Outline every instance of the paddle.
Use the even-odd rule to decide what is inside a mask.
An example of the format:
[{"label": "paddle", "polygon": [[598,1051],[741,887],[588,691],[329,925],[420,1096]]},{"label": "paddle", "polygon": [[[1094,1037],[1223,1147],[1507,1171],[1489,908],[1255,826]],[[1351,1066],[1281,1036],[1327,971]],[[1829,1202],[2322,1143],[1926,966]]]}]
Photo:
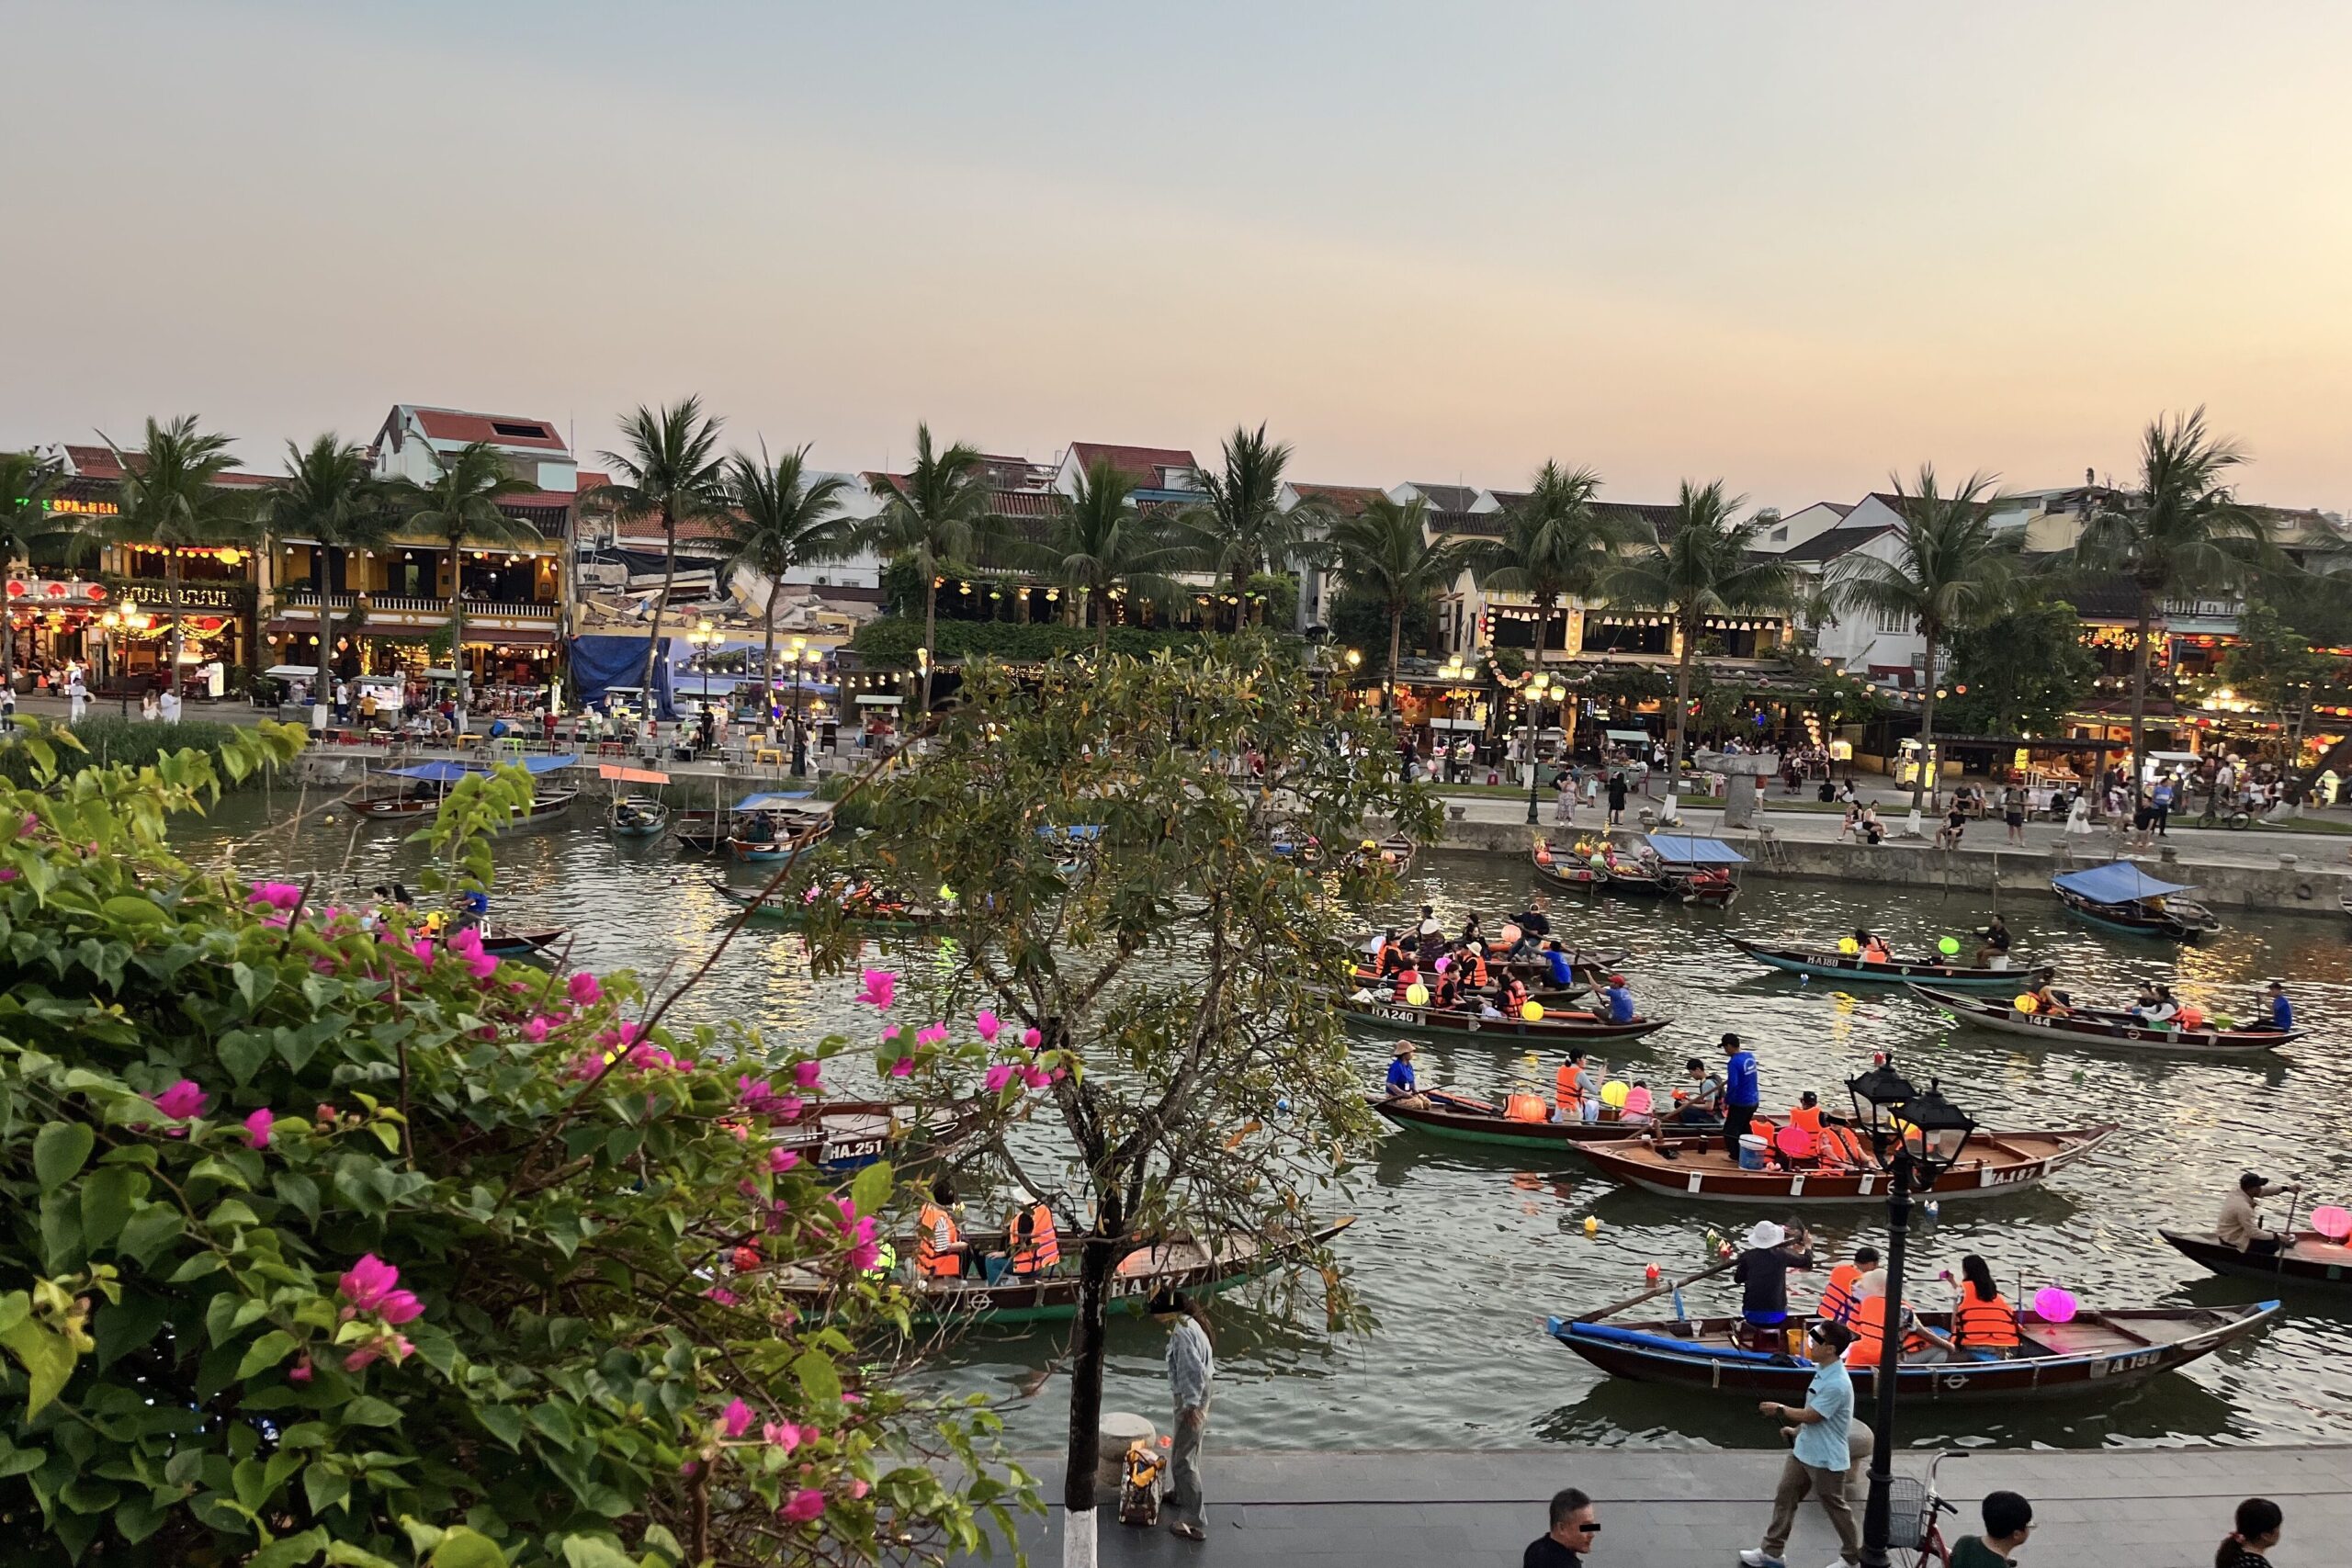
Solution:
[{"label": "paddle", "polygon": [[1682,1287],[1720,1273],[1733,1266],[1736,1257],[1720,1258],[1706,1268],[1679,1280],[1656,1284],[1631,1297],[1579,1314],[1570,1321],[1581,1323],[1595,1322],[1670,1292],[1679,1292]]}]

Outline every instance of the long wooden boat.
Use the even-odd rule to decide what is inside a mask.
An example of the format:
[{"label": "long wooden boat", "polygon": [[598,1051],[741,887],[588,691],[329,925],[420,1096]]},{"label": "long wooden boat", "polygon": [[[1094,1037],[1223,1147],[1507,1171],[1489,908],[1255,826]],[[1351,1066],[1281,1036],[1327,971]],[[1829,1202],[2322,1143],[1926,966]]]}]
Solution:
[{"label": "long wooden boat", "polygon": [[962,1151],[998,1112],[994,1096],[975,1096],[933,1108],[884,1100],[827,1100],[817,1103],[798,1120],[772,1129],[770,1143],[798,1153],[824,1173],[836,1174],[859,1168],[888,1156],[918,1149],[928,1159],[951,1158]]},{"label": "long wooden boat", "polygon": [[372,820],[408,820],[430,816],[436,812],[443,797],[443,792],[407,791],[397,795],[358,795],[346,797],[345,807],[357,817]]},{"label": "long wooden boat", "polygon": [[[1821,1205],[1884,1200],[1892,1179],[1877,1168],[1826,1165],[1745,1170],[1716,1138],[1669,1136],[1657,1139],[1575,1144],[1572,1148],[1609,1179],[1662,1195],[1723,1202]],[[1951,1200],[1999,1196],[2037,1186],[2058,1169],[2081,1158],[2119,1129],[2115,1123],[2069,1130],[1976,1133],[1970,1140],[1962,1159],[1919,1196]]]},{"label": "long wooden boat", "polygon": [[2300,1032],[2248,1028],[2185,1030],[2145,1023],[2129,1015],[2097,1010],[2081,1010],[2066,1014],[2019,1011],[2011,1000],[1972,997],[1914,984],[1909,989],[1947,1010],[1966,1023],[2052,1043],[2063,1042],[2135,1054],[2187,1054],[2256,1058],[2300,1036]]},{"label": "long wooden boat", "polygon": [[[1565,1144],[1614,1141],[1639,1137],[1654,1129],[1649,1123],[1604,1120],[1589,1123],[1516,1121],[1507,1118],[1498,1105],[1444,1090],[1431,1090],[1417,1096],[1402,1098],[1367,1095],[1368,1107],[1397,1125],[1447,1140],[1525,1149],[1555,1149]],[[1677,1129],[1693,1135],[1720,1134],[1720,1124],[1690,1124]]]},{"label": "long wooden boat", "polygon": [[1941,987],[2006,986],[2018,989],[2050,976],[2050,965],[1998,969],[1949,964],[1927,959],[1869,962],[1857,955],[1772,945],[1728,936],[1726,940],[1739,951],[1772,967],[1797,974],[1875,984],[1910,984],[1921,981]]},{"label": "long wooden boat", "polygon": [[[752,909],[756,917],[788,921],[806,921],[811,918],[812,908],[800,891],[779,890],[763,895],[758,888],[732,886],[716,876],[707,879],[710,886],[733,904]],[[947,917],[942,913],[908,908],[888,912],[853,913],[845,917],[848,924],[874,930],[925,930],[944,923]]]},{"label": "long wooden boat", "polygon": [[[2281,1303],[2269,1301],[2241,1306],[2081,1312],[2065,1323],[2051,1323],[2028,1309],[2021,1314],[2019,1352],[2008,1360],[1905,1364],[1897,1373],[1898,1393],[1905,1401],[1984,1401],[2111,1394],[2115,1390],[2147,1381],[2260,1331],[2273,1320]],[[1815,1364],[1801,1358],[1738,1348],[1738,1317],[1623,1323],[1548,1318],[1545,1331],[1598,1368],[1616,1377],[1800,1404]],[[1859,1404],[1873,1393],[1879,1371],[1873,1366],[1851,1369]],[[1949,1333],[1949,1314],[1919,1314],[1924,1325]]]},{"label": "long wooden boat", "polygon": [[1628,1023],[1615,1023],[1604,1020],[1547,1017],[1538,1022],[1521,1018],[1482,1019],[1475,1015],[1430,1007],[1417,1007],[1383,1000],[1359,1001],[1349,996],[1335,996],[1332,1002],[1347,1021],[1382,1032],[1415,1034],[1441,1040],[1473,1037],[1498,1043],[1637,1039],[1669,1026],[1672,1019],[1637,1017]]},{"label": "long wooden boat", "polygon": [[1557,855],[1548,863],[1539,861],[1532,863],[1533,874],[1539,885],[1552,891],[1570,893],[1596,893],[1609,880],[1608,874],[1587,860],[1572,855]]},{"label": "long wooden boat", "polygon": [[513,815],[508,820],[491,829],[495,834],[514,833],[550,825],[568,813],[579,795],[577,790],[558,790],[537,795],[528,807]]},{"label": "long wooden boat", "polygon": [[2179,1252],[2214,1272],[2267,1280],[2282,1280],[2320,1288],[2352,1291],[2352,1246],[2325,1237],[2315,1231],[2295,1231],[2291,1245],[2274,1254],[2245,1253],[2222,1241],[2211,1232],[2180,1232],[2159,1227],[2159,1235]]},{"label": "long wooden boat", "polygon": [[723,841],[727,853],[738,863],[767,863],[786,859],[796,852],[813,847],[830,836],[834,823],[830,814],[769,813],[741,819]]},{"label": "long wooden boat", "polygon": [[695,853],[715,854],[721,852],[733,830],[733,812],[721,810],[690,809],[676,813],[670,836],[684,851]]},{"label": "long wooden boat", "polygon": [[[1626,971],[1629,954],[1624,952],[1589,952],[1580,949],[1566,949],[1570,972],[1579,980],[1592,985]],[[1504,959],[1489,956],[1487,963],[1492,975],[1517,978],[1531,987],[1554,985],[1548,960],[1539,957]],[[1375,978],[1363,955],[1372,951],[1373,936],[1368,936],[1353,944],[1357,972],[1366,984]]]},{"label": "long wooden boat", "polygon": [[521,930],[507,928],[495,928],[483,934],[483,952],[503,960],[526,960],[539,955],[560,943],[569,933],[568,928]]},{"label": "long wooden boat", "polygon": [[656,797],[630,795],[614,798],[605,817],[606,828],[616,838],[640,840],[658,838],[668,830],[670,824],[670,807]]},{"label": "long wooden boat", "polygon": [[[1255,1238],[1234,1235],[1213,1248],[1193,1238],[1137,1242],[1125,1248],[1108,1284],[1106,1313],[1140,1314],[1158,1292],[1179,1289],[1199,1298],[1229,1290],[1306,1257],[1340,1235],[1354,1220],[1345,1216],[1289,1239],[1261,1247]],[[913,1300],[911,1318],[918,1326],[974,1320],[1002,1324],[1067,1321],[1077,1314],[1080,1284],[1076,1251],[1080,1240],[1065,1231],[1060,1238],[1061,1261],[1053,1272],[1030,1280],[1006,1279],[993,1285],[981,1279],[908,1280],[905,1287]],[[822,1316],[833,1287],[818,1282],[794,1283],[788,1275],[780,1293],[808,1314]],[[980,1251],[1004,1252],[1005,1237],[1001,1234],[967,1236]],[[893,1244],[902,1264],[910,1262],[916,1248],[908,1237]]]},{"label": "long wooden boat", "polygon": [[2052,889],[2066,908],[2086,922],[2114,932],[2193,943],[2220,928],[2220,921],[2207,907],[2179,896],[2193,889],[2193,885],[2172,884],[2152,875],[2135,863],[2119,860],[2106,864],[2061,873],[2051,877]]}]

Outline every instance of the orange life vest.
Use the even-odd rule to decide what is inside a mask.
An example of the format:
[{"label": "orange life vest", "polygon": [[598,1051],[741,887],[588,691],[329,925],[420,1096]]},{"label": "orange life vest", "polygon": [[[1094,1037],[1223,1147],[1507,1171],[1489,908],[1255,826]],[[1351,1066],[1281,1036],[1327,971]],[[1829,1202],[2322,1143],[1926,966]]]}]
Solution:
[{"label": "orange life vest", "polygon": [[1564,1063],[1555,1073],[1555,1102],[1564,1111],[1572,1112],[1580,1117],[1583,1096],[1581,1092],[1580,1081],[1584,1068],[1580,1064]]},{"label": "orange life vest", "polygon": [[[1862,1367],[1875,1369],[1879,1364],[1889,1319],[1890,1304],[1887,1297],[1859,1298],[1856,1310],[1848,1325],[1857,1336],[1847,1350],[1845,1359],[1849,1368]],[[1927,1343],[1917,1335],[1905,1335],[1904,1348],[1908,1351]],[[1898,1314],[1894,1321],[1901,1322]]]},{"label": "orange life vest", "polygon": [[1040,1202],[1030,1210],[1034,1229],[1031,1236],[1025,1240],[1015,1235],[1011,1251],[1010,1269],[1014,1275],[1027,1277],[1050,1271],[1059,1261],[1058,1237],[1053,1214],[1048,1205]]},{"label": "orange life vest", "polygon": [[936,1235],[943,1221],[945,1224],[950,1242],[960,1240],[960,1232],[952,1214],[935,1204],[925,1203],[919,1213],[915,1264],[918,1276],[952,1279],[961,1277],[962,1260],[956,1254],[939,1251]]},{"label": "orange life vest", "polygon": [[1413,985],[1419,983],[1419,976],[1417,969],[1408,966],[1396,975],[1392,999],[1397,1002],[1406,1002],[1408,990]]},{"label": "orange life vest", "polygon": [[1871,1164],[1872,1156],[1870,1145],[1853,1128],[1833,1124],[1824,1126],[1821,1134],[1820,1152],[1825,1162],[1852,1168]]},{"label": "orange life vest", "polygon": [[1838,1265],[1831,1270],[1815,1315],[1821,1320],[1850,1322],[1858,1309],[1859,1300],[1853,1293],[1853,1288],[1861,1277],[1863,1270],[1852,1261]]},{"label": "orange life vest", "polygon": [[1484,957],[1474,952],[1467,960],[1470,976],[1470,985],[1482,989],[1489,984],[1489,969]]},{"label": "orange life vest", "polygon": [[2189,1004],[2185,1003],[2180,1006],[2174,1021],[2179,1029],[2187,1031],[2202,1029],[2206,1021],[2205,1017],[2199,1010]]},{"label": "orange life vest", "polygon": [[1891,961],[1890,951],[1883,940],[1873,937],[1863,948],[1861,957],[1865,963],[1883,964]]},{"label": "orange life vest", "polygon": [[1787,1113],[1788,1123],[1818,1136],[1823,1131],[1823,1111],[1818,1107],[1809,1108],[1799,1106],[1791,1108]]},{"label": "orange life vest", "polygon": [[1953,1321],[1955,1342],[1963,1348],[2014,1348],[2021,1342],[2016,1315],[2008,1302],[1996,1292],[1989,1302],[1979,1300],[1973,1286],[1964,1284]]}]

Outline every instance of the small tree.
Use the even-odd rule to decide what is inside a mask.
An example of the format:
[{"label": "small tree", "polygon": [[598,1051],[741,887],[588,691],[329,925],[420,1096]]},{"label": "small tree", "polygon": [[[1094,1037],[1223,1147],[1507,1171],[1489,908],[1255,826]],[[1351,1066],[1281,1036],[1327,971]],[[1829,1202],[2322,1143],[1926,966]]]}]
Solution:
[{"label": "small tree", "polygon": [[658,519],[664,540],[664,577],[650,619],[642,681],[649,716],[654,712],[654,671],[665,615],[674,584],[679,524],[716,513],[724,506],[723,462],[717,444],[723,420],[705,416],[699,396],[689,396],[674,405],[657,409],[640,405],[623,423],[626,452],[605,451],[600,457],[621,476],[619,482],[592,490],[583,502],[620,516]]},{"label": "small tree", "polygon": [[786,574],[804,562],[842,558],[856,549],[856,523],[841,514],[842,496],[849,482],[839,475],[808,479],[806,445],[772,462],[763,441],[758,459],[739,452],[727,464],[722,491],[731,509],[723,514],[720,532],[733,551],[730,563],[762,574],[770,581],[763,609],[763,716],[773,702],[775,617]]},{"label": "small tree", "polygon": [[1949,679],[1952,694],[1939,706],[1948,731],[2006,737],[2029,733],[2055,734],[2091,689],[2098,666],[2080,639],[2080,623],[2075,607],[2061,599],[2025,604],[1951,637]]},{"label": "small tree", "polygon": [[874,491],[883,509],[860,527],[860,542],[890,558],[912,563],[924,604],[920,688],[922,711],[929,712],[936,660],[936,610],[940,575],[950,564],[971,561],[997,526],[978,449],[958,442],[936,452],[927,424],[918,424],[913,466],[904,478],[877,481]]},{"label": "small tree", "polygon": [[[1324,989],[1341,983],[1357,923],[1345,905],[1394,884],[1377,862],[1348,867],[1338,900],[1306,870],[1265,847],[1281,820],[1333,844],[1353,842],[1374,813],[1424,839],[1439,825],[1434,799],[1402,782],[1373,717],[1338,713],[1315,697],[1304,671],[1275,663],[1256,637],[1194,658],[1050,664],[1033,685],[988,662],[967,663],[960,705],[937,723],[923,766],[892,774],[873,798],[871,851],[910,885],[951,888],[950,945],[935,1017],[978,1002],[1000,1057],[986,1084],[1008,1104],[1040,1089],[1067,1142],[1067,1157],[1049,1168],[1023,1167],[998,1143],[1006,1168],[1035,1193],[1064,1192],[1092,1219],[1076,1246],[1081,1304],[1072,1336],[1065,1562],[1091,1562],[1104,1319],[1114,1265],[1136,1245],[1190,1235],[1216,1247],[1257,1247],[1286,1264],[1307,1262],[1337,1159],[1369,1132],[1359,1076]],[[1204,765],[1210,752],[1234,757],[1254,747],[1267,761],[1263,778],[1237,778]],[[1069,851],[1054,829],[1099,828],[1074,882],[1058,870]]]},{"label": "small tree", "polygon": [[117,545],[153,547],[163,552],[171,628],[167,639],[167,681],[177,689],[184,637],[179,591],[181,552],[196,546],[251,544],[254,534],[253,496],[220,486],[220,476],[242,465],[229,451],[232,437],[201,431],[195,415],[183,415],[165,423],[148,418],[142,446],[128,453],[104,436],[124,472],[119,486],[119,511],[105,531]]}]

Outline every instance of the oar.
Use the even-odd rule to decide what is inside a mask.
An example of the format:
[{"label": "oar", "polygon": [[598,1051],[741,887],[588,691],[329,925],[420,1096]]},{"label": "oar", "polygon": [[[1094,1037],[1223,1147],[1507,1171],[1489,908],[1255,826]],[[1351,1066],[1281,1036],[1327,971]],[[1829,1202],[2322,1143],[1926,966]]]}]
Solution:
[{"label": "oar", "polygon": [[2300,1191],[2290,1193],[2290,1203],[2281,1235],[2281,1252],[2290,1249],[2296,1243],[2294,1229],[2294,1214],[2300,1197]]},{"label": "oar", "polygon": [[1702,1269],[1679,1280],[1653,1285],[1634,1296],[1579,1314],[1570,1321],[1581,1323],[1596,1322],[1617,1314],[1642,1303],[1717,1274],[1732,1267],[1736,1258],[1723,1258]]}]

